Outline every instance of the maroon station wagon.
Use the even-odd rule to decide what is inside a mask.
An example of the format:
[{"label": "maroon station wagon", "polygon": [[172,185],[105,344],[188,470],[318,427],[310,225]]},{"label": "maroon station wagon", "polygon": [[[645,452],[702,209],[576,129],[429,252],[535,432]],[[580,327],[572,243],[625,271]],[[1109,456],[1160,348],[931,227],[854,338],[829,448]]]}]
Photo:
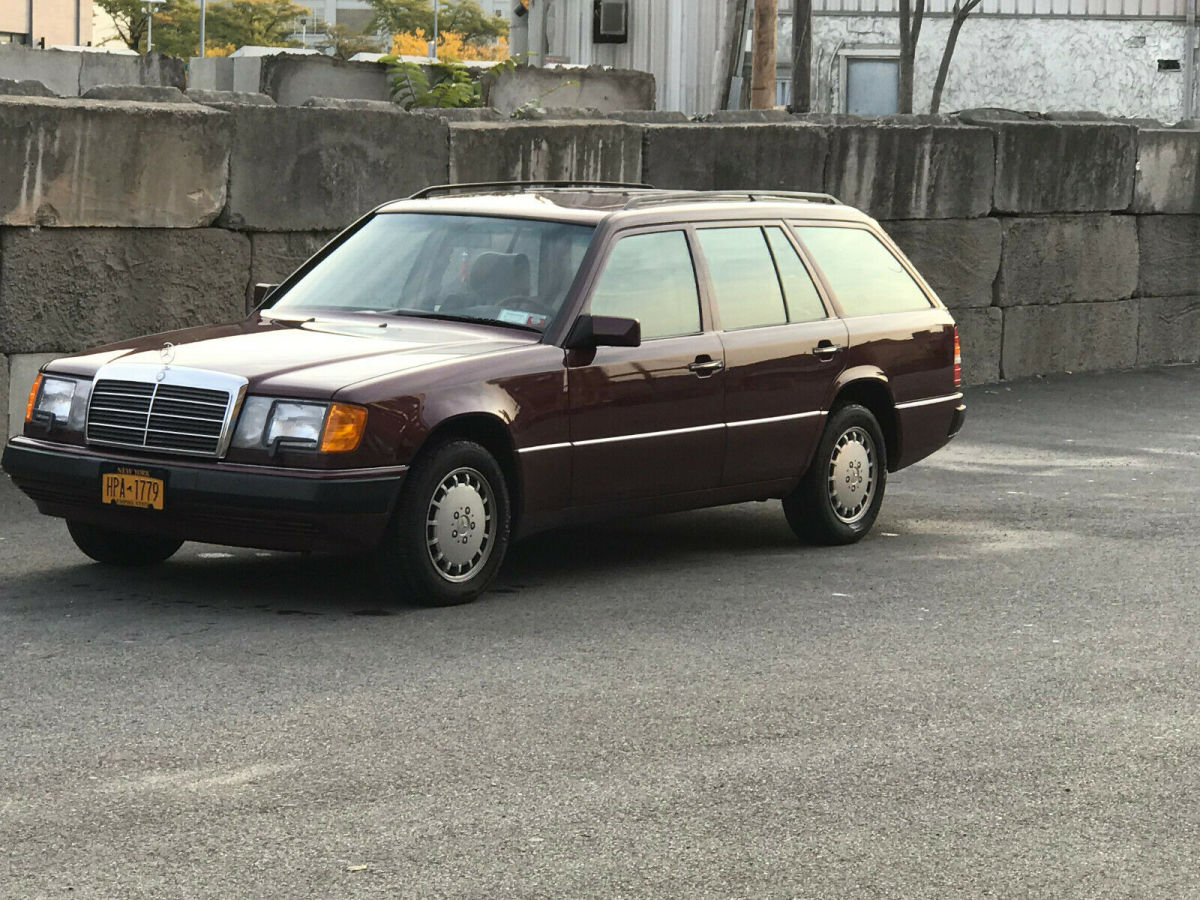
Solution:
[{"label": "maroon station wagon", "polygon": [[22,434],[7,443],[2,466],[45,514],[63,517],[78,548],[103,564],[144,565],[164,561],[187,539],[268,549],[371,553],[395,598],[438,606],[471,601],[492,582],[512,538],[579,521],[779,498],[790,527],[806,541],[842,545],[862,538],[878,515],[888,472],[910,465],[945,445],[964,423],[958,342],[952,315],[874,220],[826,195],[771,192],[671,192],[626,185],[524,184],[441,186],[380,207],[349,227],[279,286],[263,286],[260,306],[246,320],[128,340],[48,363],[32,388]]}]

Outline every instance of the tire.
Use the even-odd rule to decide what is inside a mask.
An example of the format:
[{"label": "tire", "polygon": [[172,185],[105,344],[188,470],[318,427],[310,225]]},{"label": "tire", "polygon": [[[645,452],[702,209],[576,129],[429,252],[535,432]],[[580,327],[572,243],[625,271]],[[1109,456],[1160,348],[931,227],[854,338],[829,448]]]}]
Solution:
[{"label": "tire", "polygon": [[67,527],[71,537],[78,548],[91,559],[104,564],[127,567],[141,567],[159,564],[172,556],[182,546],[183,540],[161,536],[120,531],[80,522],[67,520]]},{"label": "tire", "polygon": [[886,448],[878,422],[870,410],[860,405],[850,404],[837,409],[829,418],[810,466],[797,488],[782,501],[788,523],[797,536],[811,544],[842,545],[857,542],[870,530],[876,519],[883,500],[887,475]]},{"label": "tire", "polygon": [[502,471],[495,459],[482,445],[466,440],[454,440],[436,446],[423,453],[411,469],[389,527],[376,554],[377,569],[386,589],[398,599],[424,606],[440,607],[470,603],[490,586],[503,561],[510,540],[511,512],[508,488]]}]

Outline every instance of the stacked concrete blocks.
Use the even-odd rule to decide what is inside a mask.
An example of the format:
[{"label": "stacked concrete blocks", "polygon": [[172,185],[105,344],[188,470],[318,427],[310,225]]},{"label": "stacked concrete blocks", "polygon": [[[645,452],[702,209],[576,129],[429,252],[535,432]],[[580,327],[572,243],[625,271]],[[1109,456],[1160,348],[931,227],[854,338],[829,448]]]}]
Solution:
[{"label": "stacked concrete blocks", "polygon": [[962,122],[988,127],[996,134],[994,211],[1003,214],[1028,215],[1081,212],[1126,211],[1132,204],[1137,156],[1137,128],[1114,122],[1064,122],[985,112],[959,114]]},{"label": "stacked concrete blocks", "polygon": [[250,242],[246,236],[218,228],[177,229],[63,228],[22,229],[7,228],[0,235],[0,323],[0,354],[74,351],[143,334],[241,318],[250,265]]},{"label": "stacked concrete blocks", "polygon": [[229,175],[229,198],[219,224],[241,231],[326,231],[339,229],[377,205],[410,194],[427,185],[444,182],[449,165],[448,126],[437,120],[398,111],[369,111],[327,108],[245,106],[229,108],[233,136]]},{"label": "stacked concrete blocks", "polygon": [[995,170],[992,132],[984,128],[888,123],[882,124],[846,125],[830,128],[830,154],[826,179],[827,189],[848,204],[854,205],[881,219],[964,219],[986,216],[991,212]]},{"label": "stacked concrete blocks", "polygon": [[522,180],[571,180],[597,182],[640,182],[643,169],[642,129],[638,126],[604,120],[537,123],[453,123],[450,127],[449,181],[459,183]]},{"label": "stacked concrete blocks", "polygon": [[193,103],[168,104],[0,97],[0,224],[27,226],[81,226],[162,228],[201,227],[212,223],[225,205],[231,140],[230,122],[226,115]]},{"label": "stacked concrete blocks", "polygon": [[764,189],[822,192],[826,190],[825,170],[829,152],[829,134],[826,128],[800,123],[782,124],[721,124],[653,125],[645,127],[644,150],[644,181],[658,188],[695,190]]}]

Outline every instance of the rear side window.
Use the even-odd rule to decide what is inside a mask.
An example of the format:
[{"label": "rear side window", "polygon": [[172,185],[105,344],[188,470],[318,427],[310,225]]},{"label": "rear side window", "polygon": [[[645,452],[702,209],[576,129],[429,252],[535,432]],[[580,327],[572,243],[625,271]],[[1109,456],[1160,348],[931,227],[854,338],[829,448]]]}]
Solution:
[{"label": "rear side window", "polygon": [[780,227],[768,227],[766,232],[784,290],[790,322],[804,322],[826,318],[826,312],[812,279],[793,246]]},{"label": "rear side window", "polygon": [[701,329],[698,291],[693,264],[686,237],[682,230],[634,235],[623,238],[614,246],[594,291],[589,307],[592,314],[639,319],[643,340],[698,333]]},{"label": "rear side window", "polygon": [[703,228],[697,232],[711,278],[722,329],[728,331],[751,327],[784,324],[787,320],[786,309],[770,251],[760,227]]},{"label": "rear side window", "polygon": [[860,316],[928,309],[932,304],[897,259],[874,235],[862,229],[812,226],[797,226],[797,232],[814,260],[824,273],[846,316]]}]

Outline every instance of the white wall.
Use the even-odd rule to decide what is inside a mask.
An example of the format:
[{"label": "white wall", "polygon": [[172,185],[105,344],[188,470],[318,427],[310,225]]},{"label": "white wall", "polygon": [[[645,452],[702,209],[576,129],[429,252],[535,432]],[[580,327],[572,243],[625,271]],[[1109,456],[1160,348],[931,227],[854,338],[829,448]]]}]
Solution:
[{"label": "white wall", "polygon": [[551,55],[561,57],[573,64],[599,64],[650,72],[656,76],[659,109],[681,110],[690,114],[711,112],[718,105],[725,66],[723,46],[727,5],[723,0],[629,0],[629,42],[625,44],[592,44],[593,6],[591,0],[553,0],[548,10],[547,29]]},{"label": "white wall", "polygon": [[[1170,124],[1184,117],[1184,72],[1158,72],[1157,59],[1178,59],[1184,65],[1185,31],[1182,23],[1152,21],[977,17],[968,19],[961,32],[943,97],[941,111],[990,106],[1022,110],[1093,110],[1116,116],[1157,118]],[[819,111],[839,111],[842,103],[839,66],[834,62],[836,50],[885,45],[898,46],[898,20],[893,17],[818,16],[813,21],[814,103]],[[914,112],[927,112],[949,25],[947,18],[926,19],[918,44],[914,96]]]}]

